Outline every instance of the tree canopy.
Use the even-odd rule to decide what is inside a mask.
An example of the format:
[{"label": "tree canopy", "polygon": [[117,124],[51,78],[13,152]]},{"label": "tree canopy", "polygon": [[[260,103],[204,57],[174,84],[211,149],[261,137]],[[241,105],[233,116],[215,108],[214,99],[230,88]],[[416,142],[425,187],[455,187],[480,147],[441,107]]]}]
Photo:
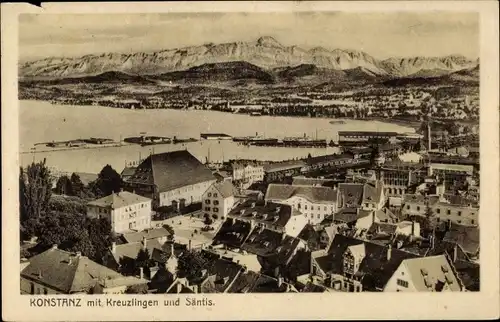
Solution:
[{"label": "tree canopy", "polygon": [[206,267],[208,263],[208,259],[204,258],[201,253],[193,250],[186,250],[180,257],[178,262],[177,275],[180,277],[184,277],[188,279],[188,280],[192,280],[201,277],[202,273],[202,270]]},{"label": "tree canopy", "polygon": [[105,196],[118,192],[122,189],[123,185],[123,181],[120,175],[108,164],[102,169],[98,175],[97,180],[89,184],[90,188],[95,195],[99,197]]},{"label": "tree canopy", "polygon": [[47,212],[49,201],[51,197],[52,179],[50,171],[46,164],[45,158],[43,161],[30,164],[26,169],[20,168],[19,180],[20,218],[22,229],[22,238],[28,238],[33,237],[36,229],[35,225],[36,225],[41,216]]}]

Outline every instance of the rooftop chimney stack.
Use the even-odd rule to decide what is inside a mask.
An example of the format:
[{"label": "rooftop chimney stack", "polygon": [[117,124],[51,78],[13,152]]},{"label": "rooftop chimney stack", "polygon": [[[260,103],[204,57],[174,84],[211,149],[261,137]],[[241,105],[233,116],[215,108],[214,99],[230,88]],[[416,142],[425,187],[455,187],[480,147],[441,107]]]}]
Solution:
[{"label": "rooftop chimney stack", "polygon": [[[174,243],[172,242],[170,246],[171,256],[174,256]],[[190,244],[189,246],[191,250],[191,240],[190,241],[189,240]]]},{"label": "rooftop chimney stack", "polygon": [[393,245],[389,244],[387,250],[387,261],[390,261],[391,260],[392,250],[392,246]]},{"label": "rooftop chimney stack", "polygon": [[139,268],[140,272],[140,279],[144,279],[144,268],[142,267]]}]

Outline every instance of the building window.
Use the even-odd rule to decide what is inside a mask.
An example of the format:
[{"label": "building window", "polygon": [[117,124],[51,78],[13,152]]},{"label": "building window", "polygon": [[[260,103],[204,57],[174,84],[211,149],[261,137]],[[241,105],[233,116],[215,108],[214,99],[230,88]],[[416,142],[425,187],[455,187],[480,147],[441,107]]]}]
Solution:
[{"label": "building window", "polygon": [[461,211],[458,211],[457,215],[458,213],[458,216],[461,216]]},{"label": "building window", "polygon": [[438,216],[436,219],[437,222],[440,222],[440,218]]},{"label": "building window", "polygon": [[35,294],[35,288],[34,283],[30,283],[30,294]]},{"label": "building window", "polygon": [[451,214],[451,210],[448,209],[447,212],[448,216],[449,215]]},{"label": "building window", "polygon": [[474,225],[475,224],[475,220],[472,219],[471,221],[472,222],[470,223]]},{"label": "building window", "polygon": [[420,211],[420,206],[417,206],[417,211]]},{"label": "building window", "polygon": [[211,202],[208,198],[206,201],[205,199],[205,204],[207,204],[207,205],[211,203]]},{"label": "building window", "polygon": [[407,209],[410,209],[410,205],[407,205]]},{"label": "building window", "polygon": [[327,207],[325,205],[324,210],[325,211],[327,211]]},{"label": "building window", "polygon": [[320,219],[320,214],[317,214],[317,218]]},{"label": "building window", "polygon": [[305,204],[304,209],[307,210],[307,205],[306,206]]},{"label": "building window", "polygon": [[219,210],[219,209],[215,207],[216,208],[213,208],[214,213],[215,212],[218,212]]},{"label": "building window", "polygon": [[205,211],[210,211],[211,208],[209,207],[205,207]]},{"label": "building window", "polygon": [[397,285],[407,288],[408,288],[408,282],[400,279],[397,279]]},{"label": "building window", "polygon": [[461,220],[458,220],[457,223],[460,224],[461,224]]},{"label": "building window", "polygon": [[215,199],[217,197],[217,193],[214,193],[213,196]]},{"label": "building window", "polygon": [[48,293],[48,292],[47,288],[44,288],[44,294],[47,295]]},{"label": "building window", "polygon": [[439,208],[436,210],[437,214],[440,214],[440,208]]},{"label": "building window", "polygon": [[214,205],[218,205],[219,203],[219,201],[218,200],[214,200]]},{"label": "building window", "polygon": [[211,197],[213,195],[210,193],[208,193],[208,197]]}]

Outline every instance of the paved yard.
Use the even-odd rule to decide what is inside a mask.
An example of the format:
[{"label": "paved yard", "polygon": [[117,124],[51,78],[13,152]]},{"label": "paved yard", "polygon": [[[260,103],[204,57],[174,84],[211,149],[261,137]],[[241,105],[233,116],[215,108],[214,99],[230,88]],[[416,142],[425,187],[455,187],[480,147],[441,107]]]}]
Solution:
[{"label": "paved yard", "polygon": [[[204,232],[200,230],[205,226],[203,218],[199,218],[194,216],[191,218],[188,216],[178,216],[163,221],[163,225],[164,224],[170,225],[174,229],[175,235],[175,241],[179,243],[185,244],[189,244],[189,240],[191,240],[191,245],[193,248],[211,244],[214,236],[218,229],[222,223],[222,220],[214,220],[213,224],[211,225],[215,230]],[[197,231],[195,234],[195,230]]]}]

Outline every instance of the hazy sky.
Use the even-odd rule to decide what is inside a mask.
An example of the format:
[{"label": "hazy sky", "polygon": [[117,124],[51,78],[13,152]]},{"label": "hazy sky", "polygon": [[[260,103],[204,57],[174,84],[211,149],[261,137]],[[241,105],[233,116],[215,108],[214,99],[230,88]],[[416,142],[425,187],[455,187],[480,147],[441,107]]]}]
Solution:
[{"label": "hazy sky", "polygon": [[475,13],[443,12],[427,13],[307,13],[207,13],[195,14],[175,13],[153,14],[103,14],[59,15],[55,14],[27,15],[20,15],[19,35],[20,55],[21,61],[54,56],[79,56],[96,53],[115,52],[149,51],[210,43],[220,43],[236,41],[253,41],[262,36],[272,36],[285,46],[296,45],[306,48],[320,46],[330,49],[339,48],[361,50],[377,58],[419,56],[441,56],[451,54],[459,54],[476,59],[479,55],[479,16]]}]

